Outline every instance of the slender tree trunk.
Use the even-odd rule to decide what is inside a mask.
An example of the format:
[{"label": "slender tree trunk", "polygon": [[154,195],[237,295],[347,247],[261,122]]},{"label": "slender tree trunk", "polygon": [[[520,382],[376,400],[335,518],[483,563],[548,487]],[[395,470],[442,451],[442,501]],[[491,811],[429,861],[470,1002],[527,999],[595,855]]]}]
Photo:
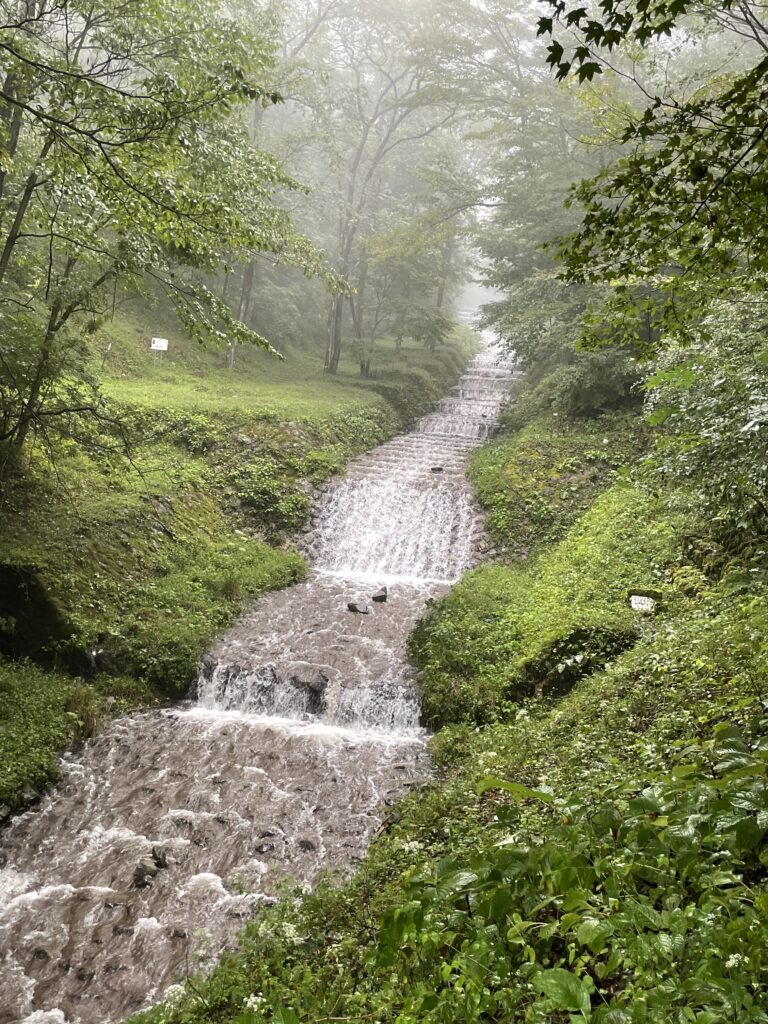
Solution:
[{"label": "slender tree trunk", "polygon": [[[34,192],[38,184],[37,167],[29,175],[15,214],[13,222],[0,255],[0,283],[2,283],[8,268],[9,264]],[[38,166],[47,156],[53,144],[53,138],[51,135],[44,145],[37,162]]]},{"label": "slender tree trunk", "polygon": [[365,295],[366,291],[368,267],[367,260],[365,253],[363,252],[358,282],[357,293],[350,301],[350,305],[352,313],[353,327],[354,338],[362,343],[364,333],[365,309]]},{"label": "slender tree trunk", "polygon": [[455,240],[452,234],[446,242],[443,248],[442,255],[441,279],[439,284],[436,302],[436,308],[441,311],[443,310],[448,281],[452,267],[452,263]]},{"label": "slender tree trunk", "polygon": [[[23,112],[20,106],[7,102],[0,115],[0,119],[6,131],[8,140],[5,147],[6,159],[10,163],[15,155],[18,146],[23,116]],[[16,92],[16,81],[13,73],[9,73],[6,77],[3,87],[4,96],[14,97]],[[0,203],[4,196],[8,173],[7,167],[1,167],[0,172]],[[0,223],[2,216],[2,211],[0,211]]]},{"label": "slender tree trunk", "polygon": [[249,312],[254,281],[255,267],[255,261],[252,260],[246,267],[244,272],[237,317],[242,322],[246,322]]},{"label": "slender tree trunk", "polygon": [[338,295],[333,297],[329,319],[329,335],[325,361],[325,372],[332,374],[337,373],[341,350],[344,300],[344,296]]},{"label": "slender tree trunk", "polygon": [[25,445],[31,426],[40,408],[40,397],[47,375],[54,343],[59,327],[58,319],[61,309],[59,303],[55,303],[51,309],[35,373],[27,397],[22,405],[15,432],[9,442],[10,464],[17,462]]}]

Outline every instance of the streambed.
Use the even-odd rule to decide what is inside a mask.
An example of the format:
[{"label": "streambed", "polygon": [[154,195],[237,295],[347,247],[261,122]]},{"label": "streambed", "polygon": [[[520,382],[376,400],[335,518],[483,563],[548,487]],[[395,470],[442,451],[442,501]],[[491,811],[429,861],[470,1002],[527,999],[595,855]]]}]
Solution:
[{"label": "streambed", "polygon": [[0,1024],[109,1024],[157,1000],[168,985],[215,958],[286,877],[311,884],[322,871],[348,869],[362,856],[388,805],[430,774],[414,671],[405,657],[405,642],[427,599],[439,596],[483,555],[487,542],[463,472],[469,453],[489,436],[514,374],[486,337],[484,350],[472,360],[456,387],[413,430],[356,459],[320,500],[303,544],[312,569],[306,582],[261,598],[215,645],[204,658],[195,701],[174,710],[138,713],[117,720],[62,765],[60,782],[38,807],[14,819],[1,836],[7,864],[0,874]]}]

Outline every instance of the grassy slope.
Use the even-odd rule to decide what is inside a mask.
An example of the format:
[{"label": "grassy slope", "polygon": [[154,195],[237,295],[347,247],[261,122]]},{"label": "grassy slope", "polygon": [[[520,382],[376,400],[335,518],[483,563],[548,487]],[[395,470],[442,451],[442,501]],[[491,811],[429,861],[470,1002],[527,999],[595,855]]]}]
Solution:
[{"label": "grassy slope", "polygon": [[[111,412],[120,416],[132,438],[130,461],[123,456],[119,435],[89,432],[80,442],[54,439],[51,451],[32,450],[24,480],[0,499],[0,647],[7,659],[0,662],[0,804],[16,805],[26,791],[51,779],[59,750],[71,739],[91,730],[111,697],[141,702],[186,692],[204,648],[257,593],[293,582],[304,573],[303,561],[285,541],[308,511],[312,488],[356,454],[388,438],[429,405],[458,374],[474,343],[466,332],[436,353],[382,346],[375,380],[361,382],[347,363],[335,379],[323,375],[321,357],[299,352],[280,362],[261,352],[241,352],[234,370],[224,369],[222,353],[199,350],[157,313],[128,312],[105,328],[94,345],[94,372],[102,376]],[[159,360],[147,350],[150,333],[170,338],[169,357]],[[110,674],[94,681],[88,650],[102,650],[96,668]],[[27,656],[59,673],[51,676],[19,660]]]},{"label": "grassy slope", "polygon": [[[360,872],[340,888],[325,884],[301,901],[286,901],[262,913],[209,980],[197,980],[187,993],[141,1017],[153,1023],[309,1024],[320,1020],[426,1022],[487,1021],[613,1024],[661,1024],[766,1021],[765,990],[760,986],[768,966],[763,835],[768,821],[764,696],[768,586],[735,567],[715,584],[682,558],[681,521],[659,502],[612,482],[609,470],[601,478],[605,491],[581,520],[527,566],[503,566],[470,574],[416,635],[425,679],[445,671],[446,645],[464,658],[454,721],[432,741],[441,777],[395,807]],[[583,613],[591,623],[629,619],[625,587],[653,581],[663,594],[660,613],[635,623],[636,643],[600,669],[570,679],[571,690],[556,699],[495,702],[487,724],[476,727],[476,692],[489,684],[496,694],[509,662],[551,644],[550,624]],[[505,478],[518,478],[527,458],[525,440],[516,439],[499,460],[498,488],[490,483],[485,500],[506,500]],[[487,792],[478,784],[491,777],[501,781]],[[448,623],[456,630],[453,638],[439,634]]]}]

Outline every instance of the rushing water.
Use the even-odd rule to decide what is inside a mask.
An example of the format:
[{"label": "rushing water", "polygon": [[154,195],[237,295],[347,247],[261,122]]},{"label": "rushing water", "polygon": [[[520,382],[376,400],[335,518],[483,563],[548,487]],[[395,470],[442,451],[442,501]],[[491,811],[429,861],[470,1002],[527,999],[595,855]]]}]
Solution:
[{"label": "rushing water", "polygon": [[[319,503],[303,543],[312,568],[307,582],[264,597],[205,655],[194,704],[170,711],[139,713],[119,719],[62,765],[61,781],[37,808],[13,819],[2,838],[7,865],[0,873],[0,1024],[102,1024],[119,1019],[161,997],[167,986],[216,956],[285,877],[311,883],[321,870],[347,868],[362,856],[386,806],[429,773],[414,673],[405,656],[405,641],[427,598],[439,595],[482,555],[483,527],[463,475],[468,452],[489,436],[513,374],[488,342],[448,397],[406,434],[355,460]],[[383,586],[386,602],[371,599]],[[350,602],[369,613],[350,611]]]}]

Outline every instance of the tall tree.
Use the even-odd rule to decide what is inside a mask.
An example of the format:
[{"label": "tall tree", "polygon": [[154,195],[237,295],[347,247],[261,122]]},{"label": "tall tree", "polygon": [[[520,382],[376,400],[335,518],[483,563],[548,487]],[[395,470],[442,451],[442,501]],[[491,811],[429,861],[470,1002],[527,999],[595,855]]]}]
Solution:
[{"label": "tall tree", "polygon": [[295,187],[273,157],[252,149],[236,109],[250,103],[269,104],[277,99],[268,80],[274,56],[270,42],[249,36],[211,0],[131,0],[119,5],[68,0],[27,0],[1,4],[0,71],[4,83],[0,111],[0,332],[0,474],[16,463],[31,431],[64,414],[99,415],[104,411],[97,393],[82,372],[81,331],[109,309],[119,286],[137,288],[149,280],[168,294],[188,330],[201,340],[245,341],[268,348],[266,340],[244,326],[206,286],[203,277],[216,270],[226,250],[246,259],[256,251],[269,251],[313,274],[322,271],[321,255],[296,235],[286,214],[272,201],[275,190]]}]

